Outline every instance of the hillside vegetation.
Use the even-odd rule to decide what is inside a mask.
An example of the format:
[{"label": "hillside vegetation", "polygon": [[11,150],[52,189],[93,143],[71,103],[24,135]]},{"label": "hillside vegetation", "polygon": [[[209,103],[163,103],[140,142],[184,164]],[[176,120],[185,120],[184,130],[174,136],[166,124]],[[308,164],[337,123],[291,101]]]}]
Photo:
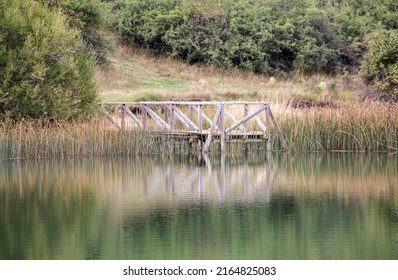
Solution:
[{"label": "hillside vegetation", "polygon": [[[315,73],[334,74],[345,71],[356,72],[363,62],[363,57],[367,50],[374,47],[371,42],[382,34],[395,34],[398,27],[398,2],[394,0],[350,0],[346,1],[328,0],[304,0],[296,1],[274,0],[138,0],[120,0],[115,2],[113,9],[117,16],[117,30],[124,42],[139,45],[159,54],[167,54],[190,63],[204,63],[227,69],[234,68],[272,75],[289,76],[293,73],[311,74]],[[374,76],[368,69],[375,66],[365,67],[365,76]],[[397,41],[386,42],[385,46],[389,45],[395,49]],[[396,54],[389,53],[389,59],[396,63]],[[370,59],[364,61],[370,63],[375,62]],[[392,79],[396,78],[395,72]]]}]

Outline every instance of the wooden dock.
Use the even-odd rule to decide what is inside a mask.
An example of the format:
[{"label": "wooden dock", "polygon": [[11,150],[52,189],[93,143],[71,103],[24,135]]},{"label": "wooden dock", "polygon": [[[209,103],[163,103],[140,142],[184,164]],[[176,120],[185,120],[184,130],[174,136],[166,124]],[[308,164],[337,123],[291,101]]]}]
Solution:
[{"label": "wooden dock", "polygon": [[286,144],[281,130],[272,112],[268,102],[232,102],[174,101],[165,101],[163,102],[100,102],[103,112],[110,122],[119,129],[138,129],[150,131],[160,137],[166,136],[172,138],[181,140],[186,139],[190,141],[197,141],[201,148],[202,152],[207,153],[212,142],[219,141],[221,150],[224,151],[226,142],[247,142],[251,141],[264,142],[267,150],[271,150],[271,123],[273,124],[274,130],[282,143],[283,149],[286,149]]}]

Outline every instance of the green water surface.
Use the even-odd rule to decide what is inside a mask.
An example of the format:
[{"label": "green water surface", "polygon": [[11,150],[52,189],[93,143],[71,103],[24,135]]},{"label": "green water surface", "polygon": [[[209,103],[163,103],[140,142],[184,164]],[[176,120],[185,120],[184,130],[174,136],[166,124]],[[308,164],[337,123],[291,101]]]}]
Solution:
[{"label": "green water surface", "polygon": [[398,259],[398,157],[381,154],[323,154],[294,156],[274,154],[268,157],[259,156],[253,159],[223,157],[219,158],[146,158],[0,161],[0,259],[244,259]]}]

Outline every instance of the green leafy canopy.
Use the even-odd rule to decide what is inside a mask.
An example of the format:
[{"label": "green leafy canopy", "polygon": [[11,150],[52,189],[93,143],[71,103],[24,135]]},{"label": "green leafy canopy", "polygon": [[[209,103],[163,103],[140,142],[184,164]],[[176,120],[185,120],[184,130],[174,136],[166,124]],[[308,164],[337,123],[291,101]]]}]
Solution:
[{"label": "green leafy canopy", "polygon": [[31,0],[1,0],[0,13],[0,117],[13,119],[30,118],[38,118],[42,117],[70,119],[83,115],[89,115],[94,111],[97,98],[96,88],[93,80],[94,72],[93,60],[85,51],[85,46],[79,36],[79,32],[69,27],[65,17],[59,10],[49,10],[37,1]]}]

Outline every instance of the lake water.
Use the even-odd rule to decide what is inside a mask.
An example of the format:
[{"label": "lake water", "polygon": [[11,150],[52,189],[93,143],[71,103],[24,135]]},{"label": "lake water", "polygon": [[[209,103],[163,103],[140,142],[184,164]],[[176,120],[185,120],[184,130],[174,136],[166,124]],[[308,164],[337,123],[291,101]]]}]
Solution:
[{"label": "lake water", "polygon": [[273,154],[252,158],[160,158],[78,159],[70,160],[0,161],[0,259],[398,259],[398,155],[336,154],[284,155]]}]

